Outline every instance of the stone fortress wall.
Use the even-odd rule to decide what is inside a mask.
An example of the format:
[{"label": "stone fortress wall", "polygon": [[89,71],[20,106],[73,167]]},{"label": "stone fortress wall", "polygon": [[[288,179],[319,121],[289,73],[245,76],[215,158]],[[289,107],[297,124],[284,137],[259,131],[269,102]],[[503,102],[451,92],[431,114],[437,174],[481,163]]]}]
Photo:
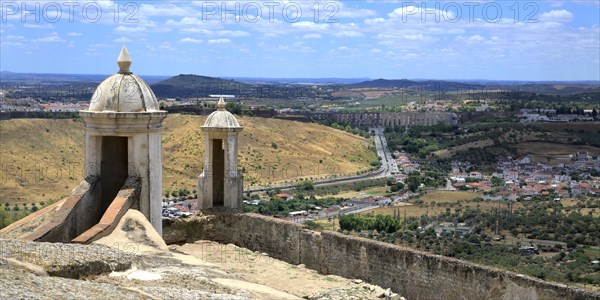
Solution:
[{"label": "stone fortress wall", "polygon": [[[255,214],[217,214],[177,221],[171,224],[165,224],[163,237],[169,243],[192,242],[196,240],[211,240],[223,243],[231,243],[255,251],[264,252],[275,258],[294,264],[302,264],[323,274],[333,274],[348,278],[356,278],[391,289],[409,299],[588,299],[600,299],[600,294],[511,272],[397,246],[368,239],[349,236],[330,231],[316,232],[308,229],[302,225]],[[219,255],[219,249],[206,249],[212,257]]]}]

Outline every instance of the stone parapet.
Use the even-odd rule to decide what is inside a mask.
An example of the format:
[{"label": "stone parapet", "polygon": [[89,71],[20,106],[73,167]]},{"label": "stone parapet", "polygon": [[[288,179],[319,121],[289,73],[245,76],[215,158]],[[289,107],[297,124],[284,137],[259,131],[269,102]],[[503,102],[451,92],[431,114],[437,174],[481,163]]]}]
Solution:
[{"label": "stone parapet", "polygon": [[165,241],[173,243],[192,242],[196,240],[209,240],[225,243],[231,243],[255,251],[264,252],[275,258],[294,264],[302,264],[321,273],[359,279],[391,289],[409,299],[583,299],[600,299],[600,293],[551,282],[512,272],[398,246],[368,239],[350,236],[330,231],[316,232],[308,229],[302,225],[288,222],[274,218],[255,214],[233,214],[221,213],[181,220],[165,225],[164,232]]}]

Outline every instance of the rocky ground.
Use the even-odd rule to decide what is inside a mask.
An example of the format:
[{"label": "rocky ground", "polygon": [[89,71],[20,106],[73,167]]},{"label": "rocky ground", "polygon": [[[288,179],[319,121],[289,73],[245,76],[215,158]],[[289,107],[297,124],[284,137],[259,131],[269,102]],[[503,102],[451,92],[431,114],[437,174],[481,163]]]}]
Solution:
[{"label": "rocky ground", "polygon": [[123,218],[113,234],[90,245],[27,242],[0,238],[0,299],[245,299],[403,299],[391,291],[355,280],[329,275],[325,276],[300,266],[295,266],[274,259],[265,254],[253,252],[233,245],[225,245],[204,241],[178,246],[167,247],[139,212],[130,210]]}]

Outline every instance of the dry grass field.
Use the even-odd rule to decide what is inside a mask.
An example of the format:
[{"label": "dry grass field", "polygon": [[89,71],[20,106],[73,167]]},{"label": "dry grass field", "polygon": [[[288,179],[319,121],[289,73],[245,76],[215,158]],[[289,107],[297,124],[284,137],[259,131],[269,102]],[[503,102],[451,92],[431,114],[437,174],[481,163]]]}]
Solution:
[{"label": "dry grass field", "polygon": [[327,198],[332,197],[349,199],[352,198],[359,198],[373,196],[384,195],[389,191],[389,187],[385,186],[379,187],[374,187],[366,189],[367,190],[357,191],[351,190],[347,191],[343,191],[337,194],[333,195],[317,196],[316,199],[323,198]]},{"label": "dry grass field", "polygon": [[[370,169],[370,162],[377,158],[369,140],[324,126],[283,120],[248,117],[237,117],[244,130],[240,135],[239,160],[244,173],[246,186],[283,182],[292,182],[301,178],[340,176]],[[84,137],[83,124],[78,120],[17,119],[0,122],[0,203],[29,203],[61,198],[67,195],[83,177]],[[204,140],[199,128],[205,122],[206,116],[169,115],[164,122],[163,143],[163,190],[195,189],[196,179],[203,167]]]},{"label": "dry grass field", "polygon": [[[481,132],[461,134],[461,139],[466,139],[470,138],[475,140],[452,147],[445,148],[434,152],[435,158],[448,158],[459,153],[467,152],[471,149],[490,147],[496,150],[501,150],[502,147],[510,147],[511,154],[518,157],[529,156],[533,161],[543,163],[556,163],[556,158],[568,158],[569,155],[579,151],[587,151],[593,156],[600,156],[600,148],[586,145],[582,141],[582,137],[586,135],[600,134],[600,123],[596,122],[591,122],[587,123],[555,123],[529,124],[522,130],[516,130],[512,128],[494,131],[493,133]],[[500,142],[501,146],[495,145],[492,136],[497,137]]]},{"label": "dry grass field", "polygon": [[484,140],[464,144],[457,146],[439,150],[433,152],[436,158],[442,159],[446,159],[450,157],[455,153],[460,152],[467,151],[474,148],[481,148],[493,145],[493,141],[490,139],[482,139]]},{"label": "dry grass field", "polygon": [[[395,209],[400,209],[401,216],[404,217],[405,212],[407,217],[419,217],[424,214],[435,215],[445,211],[450,204],[455,204],[460,201],[462,201],[462,208],[471,207],[475,208],[478,204],[482,210],[490,209],[498,204],[487,202],[481,202],[477,203],[468,201],[473,200],[481,195],[477,193],[461,191],[432,191],[423,195],[418,198],[412,199],[408,202],[404,203],[399,203],[394,206],[388,206],[379,208],[361,213],[362,214],[376,214],[393,215]],[[424,204],[418,205],[414,203],[418,200],[422,200]]]},{"label": "dry grass field", "polygon": [[[596,208],[580,208],[580,210],[581,214],[585,215],[590,213],[595,217],[600,217],[600,209]],[[576,205],[582,201],[580,201],[573,198],[566,198],[561,200],[561,204],[565,207],[571,207],[576,206]]]},{"label": "dry grass field", "polygon": [[589,146],[553,143],[535,142],[524,142],[516,145],[519,152],[530,156],[533,161],[545,163],[552,163],[557,157],[568,158],[570,154],[572,154],[578,151],[586,151],[595,157],[600,155],[600,148]]}]

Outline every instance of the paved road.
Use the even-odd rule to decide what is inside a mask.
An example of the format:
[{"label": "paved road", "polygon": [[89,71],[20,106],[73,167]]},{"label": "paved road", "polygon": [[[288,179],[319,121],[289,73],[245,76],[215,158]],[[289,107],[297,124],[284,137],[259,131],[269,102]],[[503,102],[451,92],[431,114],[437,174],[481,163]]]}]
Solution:
[{"label": "paved road", "polygon": [[384,133],[384,129],[380,127],[375,128],[369,128],[369,131],[375,133],[375,142],[378,154],[382,159],[381,161],[387,170],[384,176],[394,175],[399,173],[399,169],[396,160],[392,156],[389,150],[385,137]]},{"label": "paved road", "polygon": [[[371,179],[382,178],[398,173],[398,167],[396,162],[392,157],[387,145],[387,142],[383,133],[383,128],[371,128],[368,130],[375,132],[374,140],[378,156],[382,157],[382,163],[380,168],[373,172],[362,175],[320,180],[314,181],[314,186],[324,186],[345,183],[359,182]],[[275,189],[286,190],[294,188],[297,184],[283,184],[281,185],[275,185],[267,187],[262,187],[246,189],[243,192],[264,192]]]}]

